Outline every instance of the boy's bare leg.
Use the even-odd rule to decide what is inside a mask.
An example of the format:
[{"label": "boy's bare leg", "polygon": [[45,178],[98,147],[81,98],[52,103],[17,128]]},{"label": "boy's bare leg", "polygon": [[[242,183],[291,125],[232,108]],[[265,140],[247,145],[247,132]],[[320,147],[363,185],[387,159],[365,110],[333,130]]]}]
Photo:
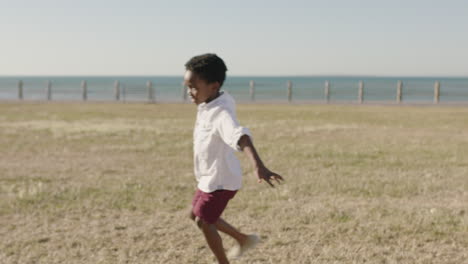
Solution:
[{"label": "boy's bare leg", "polygon": [[222,240],[218,232],[215,224],[209,224],[201,220],[198,220],[200,224],[200,227],[210,248],[216,257],[218,261],[219,264],[229,264],[229,261],[228,261],[223,247]]},{"label": "boy's bare leg", "polygon": [[190,208],[189,216],[191,220],[194,220],[197,225],[202,231],[209,246],[212,251],[220,264],[229,264],[229,263],[225,254],[221,238],[217,232],[217,228],[215,224],[209,224],[198,218],[194,214]]},{"label": "boy's bare leg", "polygon": [[215,224],[218,230],[222,231],[222,232],[227,234],[234,238],[239,244],[230,249],[227,256],[231,259],[235,259],[243,255],[244,252],[256,246],[261,239],[255,234],[248,235],[240,232],[228,223],[221,218],[219,218]]},{"label": "boy's bare leg", "polygon": [[219,218],[216,222],[215,224],[217,229],[222,232],[230,236],[236,240],[239,244],[243,245],[248,237],[247,235],[240,232],[235,228],[221,218]]}]

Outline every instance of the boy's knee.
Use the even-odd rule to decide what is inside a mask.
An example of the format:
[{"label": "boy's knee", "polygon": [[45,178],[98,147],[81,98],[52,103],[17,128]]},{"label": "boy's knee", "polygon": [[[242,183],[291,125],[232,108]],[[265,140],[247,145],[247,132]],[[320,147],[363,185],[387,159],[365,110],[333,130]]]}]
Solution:
[{"label": "boy's knee", "polygon": [[196,220],[196,216],[194,215],[192,210],[191,209],[188,215],[191,220],[195,221]]},{"label": "boy's knee", "polygon": [[198,217],[196,217],[195,220],[195,222],[200,229],[202,229],[210,226],[210,224],[205,221],[206,220],[201,219]]},{"label": "boy's knee", "polygon": [[202,227],[204,223],[204,221],[198,217],[195,217],[194,222],[195,220],[196,225],[200,228],[202,228]]}]

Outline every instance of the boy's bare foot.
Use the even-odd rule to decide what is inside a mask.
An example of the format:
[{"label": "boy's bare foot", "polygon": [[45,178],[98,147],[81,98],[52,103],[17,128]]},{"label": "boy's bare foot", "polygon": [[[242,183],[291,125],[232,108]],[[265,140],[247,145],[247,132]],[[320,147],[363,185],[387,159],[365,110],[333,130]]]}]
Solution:
[{"label": "boy's bare foot", "polygon": [[230,259],[235,259],[241,257],[246,251],[255,247],[260,241],[260,240],[259,236],[255,234],[250,234],[252,235],[248,235],[244,242],[240,244],[238,244],[229,251],[227,257]]}]

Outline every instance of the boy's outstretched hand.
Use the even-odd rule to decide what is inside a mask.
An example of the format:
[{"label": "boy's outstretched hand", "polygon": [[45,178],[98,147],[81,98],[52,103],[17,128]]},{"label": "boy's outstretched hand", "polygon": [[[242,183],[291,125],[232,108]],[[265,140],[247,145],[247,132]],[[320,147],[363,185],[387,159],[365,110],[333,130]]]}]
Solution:
[{"label": "boy's outstretched hand", "polygon": [[255,168],[255,173],[258,179],[258,182],[266,181],[271,187],[274,187],[273,181],[275,181],[279,184],[284,181],[283,177],[278,174],[271,171],[264,165],[259,156],[249,136],[244,134],[239,140],[238,144],[242,151],[247,154]]},{"label": "boy's outstretched hand", "polygon": [[274,188],[273,180],[275,180],[277,184],[281,184],[284,180],[283,177],[278,174],[271,171],[267,168],[264,166],[259,167],[261,168],[256,169],[256,171],[255,172],[258,179],[258,182],[261,183],[262,181],[266,181],[270,186]]}]

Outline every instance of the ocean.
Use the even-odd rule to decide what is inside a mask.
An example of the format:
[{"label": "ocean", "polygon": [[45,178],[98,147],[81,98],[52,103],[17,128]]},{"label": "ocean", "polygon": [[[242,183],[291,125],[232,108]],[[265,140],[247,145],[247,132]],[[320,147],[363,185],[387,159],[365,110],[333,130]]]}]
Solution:
[{"label": "ocean", "polygon": [[[329,81],[329,102],[359,102],[359,83],[363,81],[363,91],[362,96],[363,102],[383,103],[396,102],[398,81],[402,81],[402,102],[417,103],[433,103],[435,82],[440,82],[439,101],[451,103],[468,103],[468,78],[402,77],[350,77],[328,76],[298,77],[248,77],[228,76],[223,88],[231,94],[239,102],[248,102],[253,100],[250,91],[250,82],[254,80],[254,101],[259,102],[289,102],[288,82],[291,82],[291,90],[290,97],[291,101],[304,103],[325,102],[327,98],[325,94],[325,82]],[[151,81],[154,93],[154,102],[184,102],[184,88],[182,84],[182,76],[140,76],[136,77],[122,76],[77,76],[69,77],[45,76],[43,77],[0,77],[0,101],[10,101],[19,100],[18,82],[22,82],[22,100],[48,100],[48,84],[50,80],[50,99],[58,101],[78,101],[83,100],[82,90],[82,82],[86,80],[87,88],[87,101],[116,101],[115,82],[119,82],[119,101],[127,101],[144,102],[149,100],[147,82]]]}]

